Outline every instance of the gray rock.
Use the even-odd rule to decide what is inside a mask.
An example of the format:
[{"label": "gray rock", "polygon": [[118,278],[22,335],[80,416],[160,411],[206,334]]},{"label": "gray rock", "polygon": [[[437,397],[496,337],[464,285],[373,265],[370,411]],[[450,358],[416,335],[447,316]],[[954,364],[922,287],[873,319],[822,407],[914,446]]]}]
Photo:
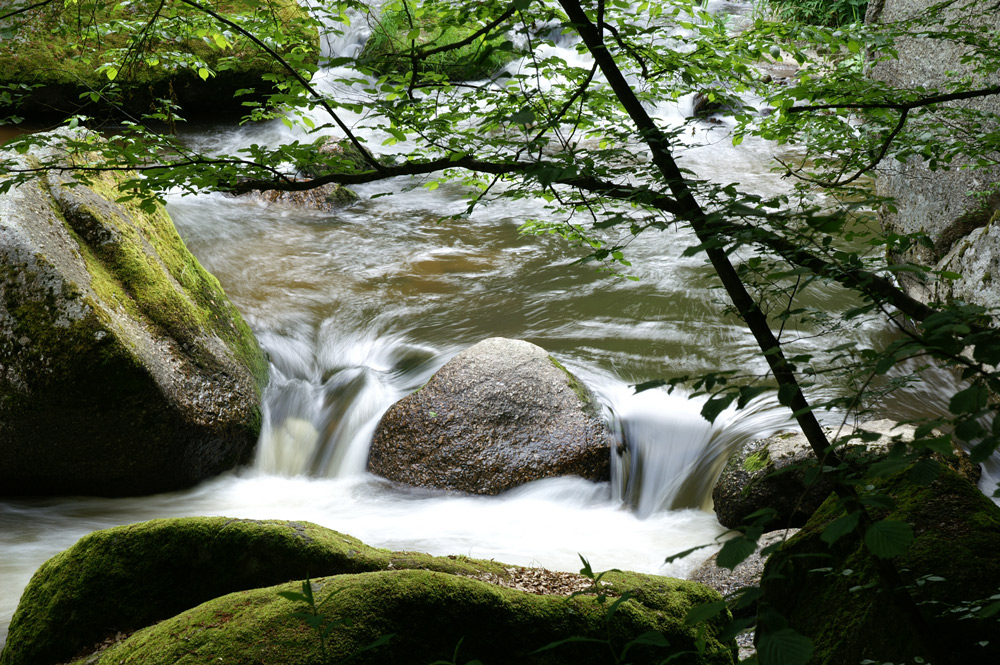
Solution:
[{"label": "gray rock", "polygon": [[[989,193],[993,183],[1000,181],[1000,168],[964,169],[965,162],[958,160],[947,170],[932,171],[922,159],[912,158],[903,163],[888,159],[879,166],[875,183],[878,195],[895,197],[895,211],[884,208],[878,212],[885,229],[905,234],[923,231],[934,241],[934,247],[917,247],[909,254],[892,260],[914,260],[944,270],[960,273],[963,278],[952,284],[947,282],[925,283],[913,273],[901,273],[900,279],[913,296],[928,300],[953,297],[988,306],[997,306],[996,290],[991,281],[997,277],[996,266],[1000,264],[1000,238],[995,231],[978,232],[994,219],[1000,207],[1000,195]],[[897,42],[899,58],[878,63],[871,70],[871,77],[897,87],[910,88],[941,85],[951,72],[961,75],[970,68],[960,60],[969,50],[941,39],[912,38]],[[878,0],[869,4],[867,22],[888,23],[924,15],[937,0]],[[998,116],[1000,112],[1000,97],[994,96],[952,103]],[[977,18],[973,22],[994,31],[1000,30],[1000,13],[993,11]],[[1000,84],[1000,72],[975,81],[971,88]],[[944,13],[950,19],[956,18],[959,10],[953,8]],[[989,120],[977,133],[989,131]]]},{"label": "gray rock", "polygon": [[378,423],[368,462],[369,470],[386,478],[410,485],[492,495],[540,478],[573,474],[595,480],[609,479],[612,438],[588,390],[537,345],[517,340],[489,338],[463,351],[438,371],[423,388],[393,405]]},{"label": "gray rock", "polygon": [[[798,528],[768,532],[759,539],[757,551],[733,569],[722,568],[717,565],[717,554],[713,554],[688,575],[688,579],[705,585],[716,590],[724,597],[729,597],[743,588],[759,585],[767,558],[761,555],[761,550],[779,541],[783,541],[797,533]],[[732,607],[734,616],[743,616]]]},{"label": "gray rock", "polygon": [[[757,602],[750,603],[743,607],[738,607],[739,592],[743,589],[760,585],[767,558],[760,554],[763,549],[792,537],[799,530],[796,528],[765,533],[758,541],[758,548],[752,555],[731,570],[717,566],[717,557],[715,553],[688,575],[688,579],[716,590],[727,600],[734,619],[750,618],[757,613]],[[739,661],[745,661],[757,652],[753,644],[754,634],[752,630],[739,634],[736,638],[739,649]]]},{"label": "gray rock", "polygon": [[[803,434],[797,432],[780,434],[749,443],[737,451],[726,464],[713,490],[714,509],[721,524],[730,528],[736,528],[746,524],[746,516],[765,508],[774,508],[777,516],[764,527],[771,530],[802,526],[832,491],[830,483],[821,476],[811,483],[807,483],[807,469],[816,467],[815,457]],[[890,419],[862,423],[862,429],[882,435],[879,440],[862,445],[853,443],[849,451],[861,455],[875,447],[885,448],[896,434],[911,441],[914,428],[908,426],[898,426]],[[836,434],[828,429],[828,435]]]},{"label": "gray rock", "polygon": [[[52,172],[0,195],[0,495],[55,494],[125,495],[154,493],[188,486],[250,459],[260,426],[260,391],[267,378],[267,363],[252,334],[215,279],[187,251],[162,205],[149,214],[133,202],[117,203],[122,175],[91,174],[89,184],[74,183],[72,174]],[[36,166],[43,160],[68,159],[56,144],[16,158],[20,166]],[[56,137],[83,137],[65,132]]]}]

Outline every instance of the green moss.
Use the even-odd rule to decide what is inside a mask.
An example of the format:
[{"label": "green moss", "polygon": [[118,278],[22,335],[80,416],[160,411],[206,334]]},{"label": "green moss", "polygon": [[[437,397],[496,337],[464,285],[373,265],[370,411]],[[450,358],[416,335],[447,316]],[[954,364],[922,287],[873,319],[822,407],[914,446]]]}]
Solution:
[{"label": "green moss", "polygon": [[[1000,586],[1000,567],[996,566],[995,554],[1000,548],[1000,510],[973,485],[947,468],[930,486],[912,484],[906,471],[879,483],[876,490],[895,499],[895,507],[876,516],[910,523],[916,536],[905,554],[894,561],[933,630],[926,636],[955,657],[955,662],[998,662],[1000,654],[997,619],[960,618],[952,609],[993,594]],[[764,602],[784,615],[792,627],[813,640],[816,650],[813,663],[859,662],[867,657],[878,662],[911,662],[919,654],[917,633],[904,614],[882,594],[874,561],[865,546],[853,537],[843,537],[830,547],[820,539],[825,527],[841,514],[832,498],[820,507],[802,530],[787,542],[779,554],[768,562],[764,575]],[[944,581],[920,582],[928,574]],[[981,641],[990,642],[986,647],[978,646]]]},{"label": "green moss", "polygon": [[[375,572],[315,580],[319,599],[326,599],[323,612],[327,617],[351,621],[335,629],[324,652],[316,637],[294,613],[306,610],[305,604],[280,597],[278,592],[299,590],[299,583],[232,594],[209,602],[139,632],[102,654],[98,663],[140,663],[154,665],[182,662],[279,663],[285,665],[338,663],[355,655],[358,663],[429,663],[441,660],[451,661],[459,644],[458,663],[477,658],[494,665],[509,663],[608,663],[607,646],[573,643],[540,653],[532,652],[557,640],[577,636],[609,641],[618,653],[628,641],[647,631],[657,631],[671,643],[670,649],[638,646],[629,651],[630,663],[658,662],[673,653],[690,651],[672,663],[735,663],[734,644],[719,643],[717,637],[723,618],[707,625],[707,653],[701,659],[693,652],[697,629],[683,625],[683,613],[692,606],[683,591],[642,587],[635,591],[651,597],[657,592],[674,595],[677,613],[647,607],[633,598],[622,603],[611,621],[605,622],[606,607],[590,595],[572,598],[533,595],[439,572],[410,570]],[[363,652],[366,646],[390,634],[393,639],[379,648]]]},{"label": "green moss", "polygon": [[575,393],[587,412],[594,416],[598,416],[598,407],[593,395],[587,386],[581,382],[578,378],[556,359],[552,355],[548,356],[551,363],[565,374],[570,389]]},{"label": "green moss", "polygon": [[[606,608],[590,596],[571,599],[532,595],[473,579],[508,580],[517,567],[459,556],[443,557],[373,548],[352,537],[310,523],[204,517],[158,520],[94,532],[41,566],[26,589],[12,621],[1,665],[49,665],[79,655],[108,636],[144,628],[123,644],[102,654],[100,662],[156,664],[181,662],[280,663],[284,664],[336,662],[386,633],[398,634],[391,649],[375,653],[372,662],[429,662],[450,655],[461,638],[468,658],[490,656],[489,662],[520,662],[526,652],[575,633],[610,638],[618,647],[647,630],[662,632],[677,650],[691,649],[699,631],[683,621],[693,605],[719,600],[717,592],[693,582],[629,572],[605,574],[606,592],[614,596],[630,593],[607,630],[602,620]],[[306,608],[277,596],[279,590],[295,590],[306,575],[324,586],[319,598],[335,593],[325,610],[329,616],[350,617],[356,624],[339,632],[330,653],[320,654],[315,637],[293,613]],[[721,616],[705,624],[710,655],[697,663],[735,663],[735,643],[717,640],[728,616]],[[568,649],[535,662],[596,662],[593,649]],[[258,589],[287,582],[282,588]]]},{"label": "green moss", "polygon": [[[469,7],[457,14],[449,5],[435,6],[434,2],[426,1],[419,4],[407,1],[404,7],[401,3],[386,7],[381,16],[372,26],[372,33],[359,60],[378,74],[404,76],[411,70],[413,65],[410,54],[413,44],[409,38],[411,31],[417,28],[419,35],[415,41],[418,47],[434,48],[465,39],[477,31],[505,7],[484,3]],[[432,55],[420,63],[422,73],[437,74],[453,81],[485,79],[515,58],[515,54],[502,36],[487,40],[479,39],[461,48]]]},{"label": "green moss", "polygon": [[[51,103],[53,90],[63,91],[60,106],[87,106],[92,110],[112,111],[118,103],[132,112],[150,111],[156,99],[184,97],[186,89],[203,88],[202,97],[214,97],[211,112],[217,114],[237,89],[259,87],[265,76],[285,71],[258,47],[205,14],[178,3],[161,4],[158,0],[138,0],[128,3],[51,3],[11,17],[5,27],[17,33],[17,38],[0,41],[0,83],[47,87],[47,98]],[[306,11],[294,0],[213,0],[210,8],[278,41],[279,52],[304,64],[315,64],[319,51],[318,34]],[[113,90],[107,73],[96,68],[112,62],[116,67]],[[229,36],[229,44],[221,49],[211,35],[223,31]],[[180,39],[167,31],[189,25],[191,34]],[[204,66],[216,74],[205,84],[198,71]],[[158,18],[152,30],[149,21],[155,14]],[[200,110],[192,107],[184,115],[193,115]],[[231,104],[238,111],[242,98]],[[92,102],[89,93],[99,91]]]},{"label": "green moss", "polygon": [[185,246],[165,209],[158,204],[153,212],[144,211],[133,201],[110,203],[122,196],[119,187],[125,176],[108,172],[93,176],[87,186],[79,185],[71,189],[63,188],[62,197],[72,199],[60,210],[70,232],[80,240],[81,252],[92,279],[91,286],[105,302],[118,304],[134,318],[147,321],[191,351],[195,359],[211,367],[210,353],[200,351],[205,333],[216,335],[225,342],[239,362],[251,370],[260,390],[267,383],[268,364],[251,330],[225,295],[217,279],[205,270]]},{"label": "green moss", "polygon": [[766,446],[760,450],[749,455],[743,460],[742,465],[743,470],[752,473],[766,469],[772,463]]},{"label": "green moss", "polygon": [[129,632],[226,593],[312,576],[392,569],[423,569],[471,577],[489,575],[506,578],[510,575],[503,564],[460,557],[434,557],[426,554],[383,550],[368,546],[357,539],[307,522],[260,521],[210,517],[163,519],[94,532],[43,564],[31,579],[12,620],[6,649],[0,657],[1,665],[37,665],[61,661],[119,631]]}]

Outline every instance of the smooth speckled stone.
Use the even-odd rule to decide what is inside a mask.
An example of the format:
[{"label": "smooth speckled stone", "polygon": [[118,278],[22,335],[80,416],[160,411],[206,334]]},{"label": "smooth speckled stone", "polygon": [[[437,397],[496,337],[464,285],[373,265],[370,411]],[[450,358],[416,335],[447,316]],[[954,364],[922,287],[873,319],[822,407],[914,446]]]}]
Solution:
[{"label": "smooth speckled stone", "polygon": [[589,391],[540,347],[520,340],[489,338],[463,351],[439,370],[423,388],[393,405],[377,425],[367,467],[379,476],[410,485],[493,495],[531,481],[552,476],[575,475],[594,480],[609,479],[612,437]]}]

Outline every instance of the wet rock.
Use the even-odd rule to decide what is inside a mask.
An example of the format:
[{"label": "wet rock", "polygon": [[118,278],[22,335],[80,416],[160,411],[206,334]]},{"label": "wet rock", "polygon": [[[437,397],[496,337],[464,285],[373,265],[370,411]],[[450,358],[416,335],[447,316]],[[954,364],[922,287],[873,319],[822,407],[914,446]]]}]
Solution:
[{"label": "wet rock", "polygon": [[328,212],[340,209],[356,201],[358,197],[352,190],[334,183],[330,183],[317,187],[298,191],[260,190],[253,190],[240,197],[268,206],[273,205],[284,207]]},{"label": "wet rock", "polygon": [[575,475],[594,480],[609,479],[612,437],[589,391],[541,348],[520,340],[490,338],[465,350],[440,369],[423,388],[393,405],[377,425],[367,467],[380,476],[405,484],[481,494],[496,494],[533,480],[552,476]]},{"label": "wet rock", "polygon": [[[717,557],[715,553],[689,574],[688,579],[708,586],[716,590],[725,598],[735,599],[742,588],[759,586],[767,558],[761,554],[762,550],[786,539],[797,533],[799,529],[788,529],[765,534],[758,540],[756,552],[732,569],[722,568],[717,565]],[[731,602],[730,607],[736,617],[752,616],[756,611],[756,603],[740,610],[735,608]]]},{"label": "wet rock", "polygon": [[[960,279],[933,281],[914,271],[899,271],[896,278],[914,296],[928,301],[957,299],[988,307],[998,306],[996,283],[1000,266],[1000,235],[995,227],[1000,210],[1000,198],[994,184],[1000,180],[1000,168],[993,166],[982,167],[959,155],[943,169],[917,155],[903,161],[885,160],[879,166],[875,182],[877,195],[892,197],[894,202],[879,209],[879,220],[886,231],[903,234],[923,232],[933,241],[929,246],[915,242],[905,254],[890,256],[890,262],[915,261],[942,270],[961,274]],[[898,88],[945,87],[946,81],[967,77],[969,89],[986,88],[1000,84],[1000,73],[974,74],[974,48],[958,42],[924,36],[896,40],[894,57],[882,59],[870,69],[872,78]],[[923,17],[937,4],[935,0],[882,0],[869,4],[866,22],[887,24]],[[945,22],[964,20],[985,33],[1000,31],[1000,12],[979,10],[975,3],[959,3],[935,11]],[[1000,97],[990,95],[975,99],[946,102],[942,106],[959,106],[981,112],[977,134],[984,135],[997,130],[1000,113]]]},{"label": "wet rock", "polygon": [[[764,527],[773,530],[802,526],[832,491],[830,482],[814,472],[818,463],[804,435],[798,432],[780,434],[752,442],[742,447],[729,459],[713,489],[714,510],[721,524],[732,529],[746,525],[746,516],[767,507],[776,510],[775,517]],[[878,447],[882,452],[895,434],[912,440],[913,427],[897,427],[894,421],[882,420],[862,424],[863,429],[880,434],[881,438],[876,442],[852,445],[849,450],[859,454],[867,454],[868,449]],[[836,433],[831,430],[827,430],[828,437]]]},{"label": "wet rock", "polygon": [[[251,331],[210,274],[189,254],[162,205],[147,213],[134,202],[116,202],[121,175],[92,173],[89,184],[74,181],[72,173],[53,172],[0,195],[0,495],[55,494],[127,495],[147,494],[185,487],[250,460],[260,426],[260,394],[267,377],[267,363]],[[67,159],[56,144],[16,158],[22,166],[36,166],[43,157]],[[84,134],[62,133],[52,138],[80,137]]]},{"label": "wet rock", "polygon": [[[824,474],[804,436],[796,432],[780,434],[748,444],[736,452],[727,463],[713,490],[714,509],[721,524],[731,528],[738,528],[747,524],[746,516],[760,510],[769,508],[775,511],[774,517],[764,526],[766,531],[802,526],[833,490],[832,484]],[[912,441],[916,427],[899,424],[891,420],[862,422],[857,429],[842,432],[837,454],[852,468],[858,468],[886,455],[894,441]],[[973,484],[979,483],[981,468],[970,461],[968,454],[960,449],[949,455],[933,454],[934,461],[957,472]],[[877,435],[877,439],[862,441],[861,431],[867,432],[866,437]],[[827,434],[831,439],[835,432],[828,429]]]},{"label": "wet rock", "polygon": [[[921,638],[932,641],[945,657],[940,662],[967,663],[1000,663],[1000,645],[997,616],[982,616],[979,610],[995,601],[1000,584],[1000,567],[996,563],[996,554],[1000,549],[1000,509],[965,478],[947,468],[929,485],[914,484],[908,469],[870,487],[858,487],[863,496],[880,495],[868,505],[885,505],[887,496],[893,500],[892,509],[876,511],[875,518],[906,523],[915,535],[904,553],[891,559],[903,577],[904,586],[924,615],[929,627],[920,632],[891,600],[879,579],[874,556],[857,537],[845,536],[829,545],[820,538],[828,524],[842,515],[833,498],[824,503],[801,530],[766,562],[761,604],[784,616],[778,628],[786,625],[814,641],[813,663],[915,662],[918,655],[930,663],[933,656],[921,652]],[[758,622],[758,639],[763,625]]]}]

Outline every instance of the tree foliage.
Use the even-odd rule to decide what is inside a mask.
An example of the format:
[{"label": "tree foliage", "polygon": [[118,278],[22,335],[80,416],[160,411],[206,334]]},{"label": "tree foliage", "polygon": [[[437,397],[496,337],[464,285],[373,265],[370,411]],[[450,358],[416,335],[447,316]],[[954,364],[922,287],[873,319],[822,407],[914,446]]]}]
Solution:
[{"label": "tree foliage", "polygon": [[[524,233],[563,235],[612,273],[628,273],[628,244],[639,234],[686,228],[690,254],[705,255],[738,316],[752,333],[770,370],[762,376],[731,367],[700,377],[665,377],[661,384],[689,383],[708,398],[702,413],[711,420],[729,406],[771,391],[792,411],[825,471],[833,475],[843,515],[823,538],[861,537],[876,561],[886,590],[919,627],[927,622],[926,609],[915,606],[892,559],[913,537],[906,523],[878,521],[854,487],[950,448],[954,437],[980,462],[997,449],[1000,421],[992,420],[994,395],[1000,392],[1000,343],[991,312],[969,303],[917,301],[897,286],[900,275],[947,281],[956,275],[904,261],[889,262],[930,239],[884,232],[871,220],[871,209],[888,204],[874,195],[869,177],[888,160],[920,160],[931,169],[996,167],[1000,135],[995,118],[959,102],[1000,93],[990,81],[1000,62],[1000,45],[987,20],[1000,2],[945,0],[913,20],[893,24],[828,26],[769,20],[763,11],[738,30],[694,0],[558,0],[431,0],[386,2],[381,11],[407,17],[405,35],[392,52],[391,68],[370,52],[353,58],[334,53],[318,65],[281,45],[282,33],[256,34],[254,26],[230,20],[206,0],[107,2],[138,13],[158,31],[200,35],[201,19],[212,21],[201,42],[225,55],[239,39],[282,65],[266,103],[248,103],[246,120],[278,118],[298,131],[299,139],[279,146],[249,145],[234,154],[201,154],[162,129],[163,113],[115,128],[104,143],[91,134],[70,143],[89,159],[76,173],[107,169],[136,171],[123,197],[149,200],[168,190],[245,192],[253,189],[302,190],[336,182],[346,186],[408,177],[430,188],[456,181],[468,194],[467,214],[496,197],[539,200],[539,216],[524,223]],[[887,460],[862,472],[845,464],[815,417],[817,409],[835,409],[847,418],[877,407],[881,399],[931,366],[951,369],[966,383],[950,400],[951,414],[919,423],[914,442],[897,445]],[[677,160],[687,148],[691,126],[666,121],[657,108],[702,94],[733,117],[731,142],[760,137],[787,145],[798,158],[775,163],[796,185],[789,194],[765,196],[743,190],[739,183],[702,181]],[[870,79],[865,68],[896,55],[896,41],[916,35],[965,48],[967,69],[944,81],[903,89]],[[817,353],[797,332],[851,327],[874,317],[894,332],[882,347],[843,345]],[[307,27],[336,35],[360,20],[381,26],[379,16],[357,0],[315,0]],[[761,660],[802,663],[812,651],[805,640],[781,625],[761,639]],[[517,63],[477,81],[463,81],[431,65],[448,53],[455,68],[484,57]],[[0,27],[35,20],[37,8],[50,5],[85,6],[84,0],[41,0],[0,12]],[[112,83],[142,45],[139,36],[120,46],[113,60],[96,66]],[[802,293],[820,286],[853,294],[823,311],[802,303]],[[726,545],[724,558],[733,566],[754,550],[758,526]],[[6,167],[0,190],[61,165],[40,163],[32,169]],[[799,74],[786,85],[775,85],[768,69],[794,62]],[[201,18],[191,24],[162,20],[165,8],[181,8]],[[323,150],[330,133],[348,142],[353,150]],[[12,144],[22,153],[45,138],[28,134]],[[320,65],[339,77],[338,86],[320,85]],[[216,74],[198,62],[190,63],[203,79]],[[925,462],[921,483],[934,479],[933,465]],[[170,109],[169,122],[181,122],[185,109]],[[575,58],[553,47],[574,43]]]}]

